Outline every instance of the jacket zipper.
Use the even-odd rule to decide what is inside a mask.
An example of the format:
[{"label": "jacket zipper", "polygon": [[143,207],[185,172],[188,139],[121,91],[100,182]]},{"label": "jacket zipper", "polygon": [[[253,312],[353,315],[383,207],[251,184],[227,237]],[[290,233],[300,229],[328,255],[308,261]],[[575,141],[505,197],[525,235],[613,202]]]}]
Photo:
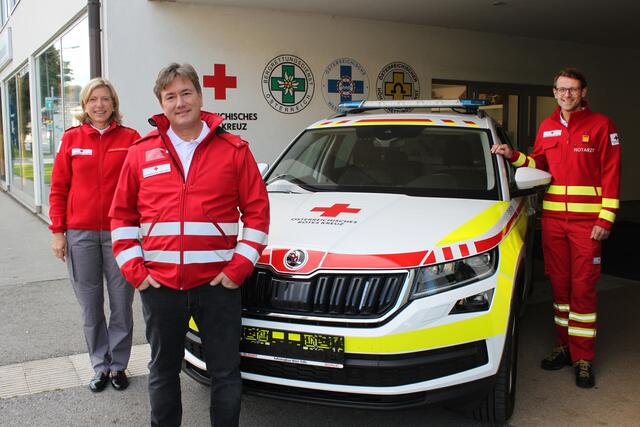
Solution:
[{"label": "jacket zipper", "polygon": [[102,140],[102,134],[98,132],[98,145],[97,149],[98,155],[98,193],[99,201],[98,206],[100,210],[99,216],[100,220],[100,230],[103,231],[103,226],[104,221],[103,214],[104,210],[103,203],[103,168],[102,159],[103,155],[102,151],[103,147]]}]

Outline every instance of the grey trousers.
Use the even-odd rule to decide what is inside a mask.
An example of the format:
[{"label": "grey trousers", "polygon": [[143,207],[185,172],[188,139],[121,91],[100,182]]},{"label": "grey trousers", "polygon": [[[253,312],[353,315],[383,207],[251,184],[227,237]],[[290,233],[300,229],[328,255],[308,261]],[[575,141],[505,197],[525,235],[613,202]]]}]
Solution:
[{"label": "grey trousers", "polygon": [[[92,365],[95,372],[122,371],[128,366],[132,344],[133,318],[132,305],[135,288],[126,282],[117,265],[112,250],[110,231],[76,230],[67,230],[66,234],[68,251],[67,264],[71,283],[82,310],[84,325],[84,333]],[[103,280],[105,279],[109,300],[110,316],[108,324],[105,317]]]}]

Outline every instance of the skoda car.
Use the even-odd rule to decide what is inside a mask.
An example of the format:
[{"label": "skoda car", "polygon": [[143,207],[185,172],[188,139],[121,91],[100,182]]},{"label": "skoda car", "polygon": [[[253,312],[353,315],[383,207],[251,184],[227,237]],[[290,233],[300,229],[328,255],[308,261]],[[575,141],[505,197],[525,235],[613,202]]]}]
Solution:
[{"label": "skoda car", "polygon": [[[397,408],[447,401],[452,405],[463,404],[478,420],[505,421],[512,414],[515,396],[519,316],[532,275],[532,243],[536,193],[551,181],[549,173],[525,167],[516,171],[501,157],[490,154],[492,143],[507,143],[506,133],[479,109],[482,103],[471,100],[367,101],[343,105],[344,113],[313,124],[303,131],[264,173],[271,204],[269,243],[259,260],[252,276],[243,284],[242,378],[248,391],[289,399],[374,408]],[[207,377],[197,326],[192,321],[186,342],[184,371],[203,382]],[[449,113],[433,113],[433,108],[452,108]]]}]

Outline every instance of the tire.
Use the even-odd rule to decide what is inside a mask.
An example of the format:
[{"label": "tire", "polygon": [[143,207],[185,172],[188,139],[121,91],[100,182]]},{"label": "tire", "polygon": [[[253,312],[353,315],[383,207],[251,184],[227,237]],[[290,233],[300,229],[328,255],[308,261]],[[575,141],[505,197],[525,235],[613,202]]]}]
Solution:
[{"label": "tire", "polygon": [[495,377],[495,382],[489,393],[481,400],[476,408],[472,412],[472,417],[479,421],[495,423],[504,423],[512,416],[515,405],[516,384],[517,370],[518,342],[518,309],[517,304],[511,310],[510,320],[504,347],[503,353],[498,371]]}]

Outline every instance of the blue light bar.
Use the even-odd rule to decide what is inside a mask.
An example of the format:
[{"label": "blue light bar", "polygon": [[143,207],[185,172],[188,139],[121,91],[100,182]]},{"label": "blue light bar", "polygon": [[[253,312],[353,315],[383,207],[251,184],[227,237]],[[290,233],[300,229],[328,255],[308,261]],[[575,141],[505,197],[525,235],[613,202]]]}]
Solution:
[{"label": "blue light bar", "polygon": [[489,101],[485,99],[442,99],[440,100],[410,100],[388,101],[369,101],[365,100],[357,101],[350,101],[339,104],[339,109],[347,111],[357,109],[361,110],[374,109],[400,109],[423,108],[469,108],[473,109],[483,106],[489,105]]}]

